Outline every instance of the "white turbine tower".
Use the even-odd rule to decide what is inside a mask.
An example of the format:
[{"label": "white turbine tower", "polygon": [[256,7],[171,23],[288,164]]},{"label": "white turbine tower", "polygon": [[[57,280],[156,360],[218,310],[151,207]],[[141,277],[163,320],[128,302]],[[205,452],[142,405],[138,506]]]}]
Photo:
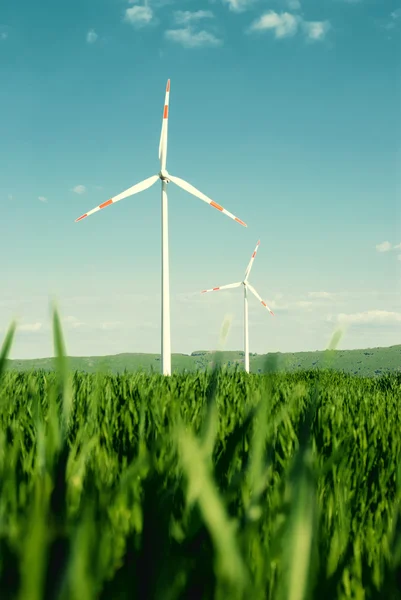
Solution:
[{"label": "white turbine tower", "polygon": [[161,180],[162,244],[162,328],[161,341],[162,371],[163,375],[171,375],[171,350],[170,327],[170,303],[169,280],[169,257],[168,234],[168,217],[167,184],[171,181],[186,191],[197,197],[231,218],[246,227],[245,223],[181,178],[173,176],[166,171],[167,145],[170,80],[167,81],[159,150],[161,169],[159,173],[144,180],[79,217],[76,222],[81,220],[110,205],[150,187],[159,179]]},{"label": "white turbine tower", "polygon": [[253,294],[270,313],[274,315],[273,311],[268,307],[266,303],[259,295],[253,286],[249,283],[248,279],[260,242],[258,241],[247,268],[245,272],[245,276],[243,281],[209,289],[201,291],[201,294],[205,293],[239,287],[243,284],[244,296],[244,349],[245,371],[249,373],[249,342],[248,319],[248,299],[247,290],[249,289]]}]

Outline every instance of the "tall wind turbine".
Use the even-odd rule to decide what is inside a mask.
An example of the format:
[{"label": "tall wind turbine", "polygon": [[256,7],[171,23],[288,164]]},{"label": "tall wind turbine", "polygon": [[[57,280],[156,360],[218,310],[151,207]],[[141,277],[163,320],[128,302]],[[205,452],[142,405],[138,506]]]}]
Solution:
[{"label": "tall wind turbine", "polygon": [[249,373],[249,341],[248,318],[248,297],[247,290],[249,289],[265,308],[273,315],[274,315],[273,311],[268,307],[266,303],[259,295],[253,286],[249,282],[248,280],[250,273],[260,242],[258,241],[247,268],[245,272],[244,280],[240,282],[230,284],[205,290],[200,293],[205,293],[240,287],[242,284],[244,293],[244,349],[245,371]]},{"label": "tall wind turbine", "polygon": [[150,187],[159,179],[161,180],[162,245],[162,330],[161,339],[162,373],[166,375],[171,375],[171,350],[170,327],[170,303],[169,280],[169,257],[168,234],[168,214],[167,183],[172,182],[186,191],[197,197],[231,218],[240,224],[246,227],[245,223],[187,182],[180,178],[172,175],[166,170],[169,102],[170,80],[167,80],[162,125],[159,146],[159,156],[161,169],[159,173],[144,180],[79,217],[76,222],[81,220],[102,209],[127,197],[145,190]]}]

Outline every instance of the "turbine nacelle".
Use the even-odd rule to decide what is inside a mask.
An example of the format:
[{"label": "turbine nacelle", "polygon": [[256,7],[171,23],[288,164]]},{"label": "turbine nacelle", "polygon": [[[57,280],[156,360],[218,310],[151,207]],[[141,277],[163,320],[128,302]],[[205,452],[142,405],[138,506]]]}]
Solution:
[{"label": "turbine nacelle", "polygon": [[165,181],[165,183],[169,183],[170,181],[168,172],[166,169],[162,169],[159,173],[159,178],[163,181]]}]

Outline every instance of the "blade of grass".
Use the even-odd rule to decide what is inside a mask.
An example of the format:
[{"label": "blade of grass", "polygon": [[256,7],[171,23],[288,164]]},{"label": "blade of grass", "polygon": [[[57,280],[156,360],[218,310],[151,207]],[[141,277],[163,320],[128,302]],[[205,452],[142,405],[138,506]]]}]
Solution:
[{"label": "blade of grass", "polygon": [[68,424],[72,407],[72,394],[71,383],[69,374],[64,341],[62,331],[59,315],[55,303],[53,306],[53,330],[54,340],[55,362],[57,372],[59,380],[59,384],[62,395],[62,400],[64,423],[64,427],[66,428]]},{"label": "blade of grass", "polygon": [[188,483],[187,500],[189,508],[194,502],[197,502],[206,525],[210,533],[216,551],[217,569],[226,581],[239,591],[245,588],[247,577],[246,569],[241,556],[235,533],[236,523],[228,518],[224,505],[221,499],[211,473],[203,456],[198,442],[194,435],[180,426],[176,433],[180,458]]},{"label": "blade of grass", "polygon": [[6,361],[11,348],[12,343],[14,336],[16,328],[16,323],[14,320],[11,324],[8,330],[3,343],[0,354],[0,378],[6,366]]}]

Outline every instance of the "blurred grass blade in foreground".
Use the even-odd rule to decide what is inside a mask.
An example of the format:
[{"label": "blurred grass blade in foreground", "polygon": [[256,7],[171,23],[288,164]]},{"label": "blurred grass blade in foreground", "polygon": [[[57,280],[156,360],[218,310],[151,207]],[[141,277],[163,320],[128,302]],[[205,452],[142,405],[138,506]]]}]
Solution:
[{"label": "blurred grass blade in foreground", "polygon": [[212,538],[216,553],[216,565],[217,571],[230,585],[240,593],[245,586],[247,577],[246,569],[241,556],[235,533],[236,525],[234,521],[228,518],[221,498],[201,451],[197,440],[192,433],[180,427],[177,430],[177,439],[180,458],[188,483],[187,501],[190,508],[195,501],[199,504],[201,513]]},{"label": "blurred grass blade in foreground", "polygon": [[62,394],[62,402],[64,422],[64,427],[67,427],[72,407],[72,392],[71,379],[68,370],[68,363],[66,355],[65,347],[60,320],[55,303],[53,306],[53,325],[54,347],[56,368],[59,379],[60,390]]},{"label": "blurred grass blade in foreground", "polygon": [[5,369],[7,358],[9,354],[15,333],[16,328],[16,324],[14,320],[11,324],[7,332],[1,349],[0,356],[0,378]]}]

